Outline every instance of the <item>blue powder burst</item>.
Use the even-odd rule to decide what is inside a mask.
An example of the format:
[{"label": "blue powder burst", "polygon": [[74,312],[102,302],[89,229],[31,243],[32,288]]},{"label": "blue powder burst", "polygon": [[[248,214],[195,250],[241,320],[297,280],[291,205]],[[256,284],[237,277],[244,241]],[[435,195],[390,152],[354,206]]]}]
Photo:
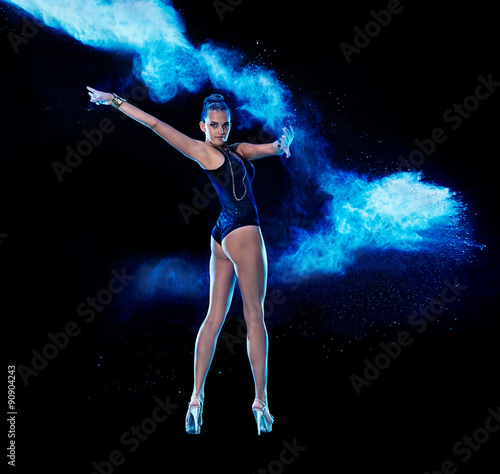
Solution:
[{"label": "blue powder burst", "polygon": [[286,115],[291,95],[287,87],[277,79],[274,72],[257,65],[245,64],[243,52],[206,42],[197,48],[186,37],[184,20],[169,1],[149,0],[130,1],[124,0],[5,0],[22,8],[51,27],[61,30],[84,44],[108,51],[130,53],[134,59],[134,74],[143,81],[150,91],[151,100],[163,103],[168,101],[182,91],[195,92],[210,84],[219,89],[230,90],[238,97],[239,109],[247,120],[257,120],[272,128],[280,128]]},{"label": "blue powder burst", "polygon": [[321,273],[345,273],[346,268],[352,264],[358,251],[368,249],[373,251],[384,250],[442,252],[460,229],[462,205],[450,190],[430,183],[423,183],[421,173],[399,173],[370,181],[365,177],[349,172],[334,171],[330,169],[323,173],[319,179],[322,190],[330,196],[330,200],[323,207],[323,218],[314,229],[295,228],[294,242],[291,248],[283,253],[276,263],[282,271],[302,276]]},{"label": "blue powder burst", "polygon": [[179,256],[174,256],[156,260],[140,262],[137,266],[135,270],[137,281],[135,297],[138,302],[155,300],[160,296],[174,297],[180,295],[190,298],[206,293],[207,280],[201,276],[200,265]]}]

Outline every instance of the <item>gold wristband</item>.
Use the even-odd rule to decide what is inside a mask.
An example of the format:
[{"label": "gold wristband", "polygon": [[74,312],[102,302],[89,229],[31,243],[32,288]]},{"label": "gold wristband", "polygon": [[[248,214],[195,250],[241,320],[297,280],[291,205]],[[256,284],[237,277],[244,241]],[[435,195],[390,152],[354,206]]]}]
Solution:
[{"label": "gold wristband", "polygon": [[118,109],[122,104],[123,102],[127,102],[126,100],[121,98],[117,95],[114,93],[113,92],[113,97],[111,100],[110,105]]}]

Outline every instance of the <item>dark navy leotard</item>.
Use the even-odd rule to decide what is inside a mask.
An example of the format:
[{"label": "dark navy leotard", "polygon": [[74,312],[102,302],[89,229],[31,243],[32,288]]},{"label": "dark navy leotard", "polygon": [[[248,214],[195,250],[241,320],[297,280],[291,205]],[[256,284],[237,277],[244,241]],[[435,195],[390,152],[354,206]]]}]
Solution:
[{"label": "dark navy leotard", "polygon": [[259,226],[259,219],[255,200],[252,189],[252,183],[255,173],[252,163],[234,151],[237,145],[233,145],[226,148],[215,147],[224,155],[224,162],[219,168],[212,170],[204,170],[210,178],[219,197],[222,209],[215,226],[212,231],[212,235],[216,242],[222,244],[224,237],[237,228],[249,225],[254,225]]}]

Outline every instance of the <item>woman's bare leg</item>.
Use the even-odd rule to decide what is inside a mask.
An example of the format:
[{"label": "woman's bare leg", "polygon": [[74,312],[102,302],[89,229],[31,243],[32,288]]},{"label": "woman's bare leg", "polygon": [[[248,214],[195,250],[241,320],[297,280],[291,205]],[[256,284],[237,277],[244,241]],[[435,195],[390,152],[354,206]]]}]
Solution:
[{"label": "woman's bare leg", "polygon": [[[264,301],[267,284],[267,260],[266,251],[260,228],[256,226],[244,226],[233,231],[222,241],[222,246],[226,254],[233,262],[239,287],[242,293],[244,317],[247,327],[247,348],[255,385],[255,397],[267,403],[267,373],[268,351],[268,337],[264,319]],[[261,409],[261,405],[256,401],[255,406]]]},{"label": "woman's bare leg", "polygon": [[215,351],[216,342],[223,324],[233,296],[235,281],[235,275],[233,263],[228,258],[218,243],[212,237],[212,253],[210,263],[210,300],[207,315],[199,330],[195,347],[194,374],[194,385],[191,402],[191,406],[198,406],[199,402],[196,397],[203,401],[205,382]]}]

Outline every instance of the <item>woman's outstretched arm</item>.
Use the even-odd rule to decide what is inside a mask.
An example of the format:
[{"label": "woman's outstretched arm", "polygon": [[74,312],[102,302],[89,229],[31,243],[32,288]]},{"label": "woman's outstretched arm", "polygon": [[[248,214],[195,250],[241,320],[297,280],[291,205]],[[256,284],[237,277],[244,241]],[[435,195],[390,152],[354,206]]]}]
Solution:
[{"label": "woman's outstretched arm", "polygon": [[[171,145],[189,158],[199,163],[202,167],[206,167],[210,168],[212,156],[207,149],[206,145],[201,141],[193,139],[184,134],[173,127],[163,122],[152,115],[151,115],[125,101],[117,108],[126,115],[151,129],[165,140]],[[113,98],[113,94],[96,90],[88,86],[89,93],[91,102],[110,105]]]},{"label": "woman's outstretched arm", "polygon": [[237,151],[250,161],[270,156],[279,155],[285,153],[287,158],[291,155],[290,149],[289,149],[294,137],[293,127],[289,127],[291,129],[283,128],[283,134],[279,139],[272,143],[262,144],[258,144],[242,143],[238,144]]}]

